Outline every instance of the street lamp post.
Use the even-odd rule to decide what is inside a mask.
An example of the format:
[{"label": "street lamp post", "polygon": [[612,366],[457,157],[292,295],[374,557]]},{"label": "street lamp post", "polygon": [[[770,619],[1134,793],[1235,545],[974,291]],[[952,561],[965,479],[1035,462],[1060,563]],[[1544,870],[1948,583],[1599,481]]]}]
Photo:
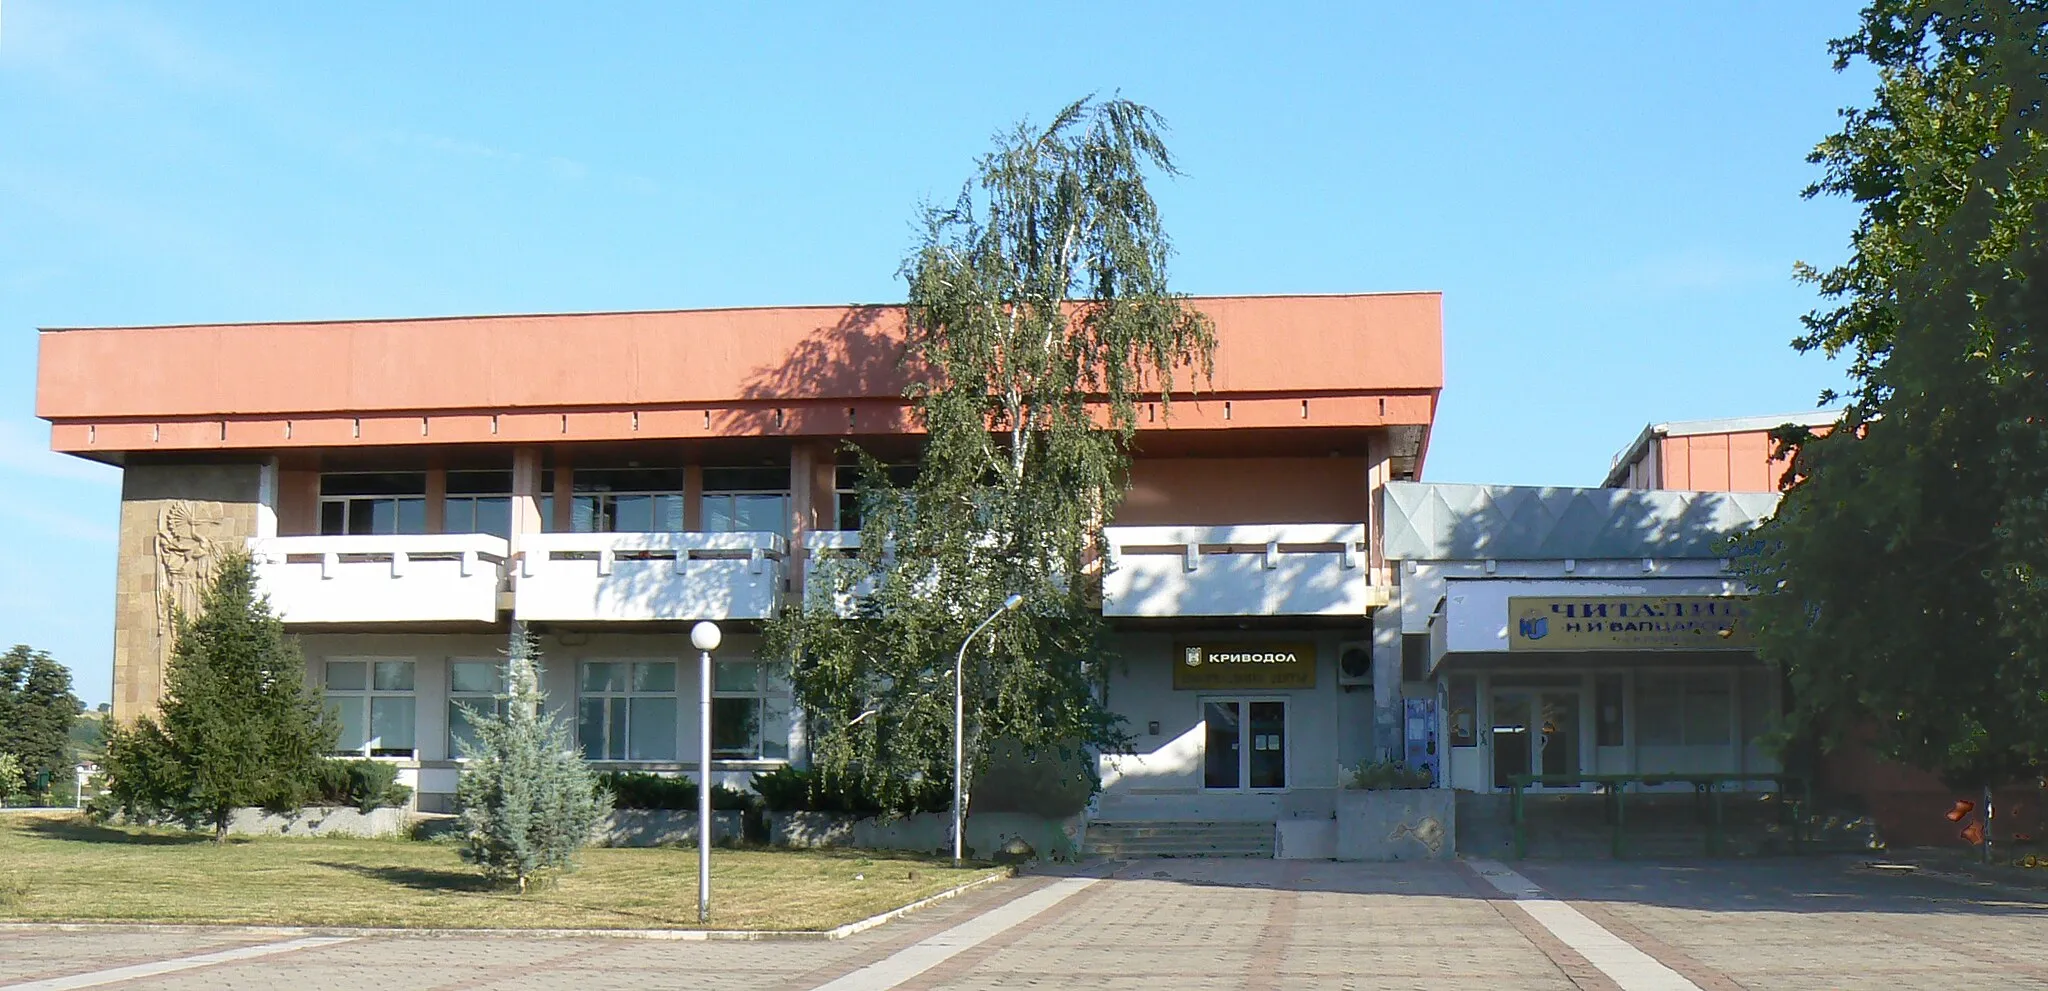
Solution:
[{"label": "street lamp post", "polygon": [[691,629],[691,642],[700,652],[700,676],[699,680],[700,712],[698,796],[699,815],[698,830],[698,916],[700,923],[708,923],[710,902],[710,856],[712,837],[711,725],[712,711],[712,669],[711,652],[720,645],[722,637],[719,627],[711,621],[701,621]]},{"label": "street lamp post", "polygon": [[953,828],[953,860],[955,867],[961,866],[963,860],[964,840],[964,655],[971,641],[1003,614],[1014,609],[1023,602],[1023,595],[1011,592],[1006,598],[1000,608],[986,618],[964,639],[957,655],[954,674],[955,700],[952,824]]}]

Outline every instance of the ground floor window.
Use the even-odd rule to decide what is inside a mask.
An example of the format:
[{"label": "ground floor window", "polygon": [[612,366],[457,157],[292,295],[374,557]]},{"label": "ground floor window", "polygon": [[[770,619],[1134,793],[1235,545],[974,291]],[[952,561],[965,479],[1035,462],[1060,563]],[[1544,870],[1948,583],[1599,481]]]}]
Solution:
[{"label": "ground floor window", "polygon": [[792,718],[791,693],[787,680],[765,664],[751,661],[729,662],[715,662],[712,710],[712,756],[719,759],[788,759]]},{"label": "ground floor window", "polygon": [[484,659],[451,659],[449,663],[449,691],[448,698],[449,756],[454,759],[463,756],[467,747],[474,747],[480,742],[474,726],[463,712],[468,711],[484,719],[503,713],[504,661]]},{"label": "ground floor window", "polygon": [[341,729],[337,746],[338,752],[371,756],[413,757],[416,752],[415,737],[416,711],[414,662],[410,660],[367,659],[359,660],[329,660],[324,665],[325,698]]},{"label": "ground floor window", "polygon": [[1203,702],[1204,736],[1204,787],[1212,789],[1279,789],[1287,787],[1287,706],[1284,700],[1230,699],[1208,699]]},{"label": "ground floor window", "polygon": [[578,735],[584,758],[591,760],[674,760],[677,756],[677,725],[678,705],[675,662],[606,661],[582,663],[579,673]]}]

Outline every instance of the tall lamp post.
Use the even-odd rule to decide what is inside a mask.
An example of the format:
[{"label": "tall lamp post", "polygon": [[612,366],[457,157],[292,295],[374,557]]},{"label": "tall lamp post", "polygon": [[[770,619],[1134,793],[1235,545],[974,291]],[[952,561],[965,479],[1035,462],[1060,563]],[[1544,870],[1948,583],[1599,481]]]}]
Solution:
[{"label": "tall lamp post", "polygon": [[712,669],[711,652],[721,644],[722,636],[719,627],[709,620],[696,623],[691,631],[691,642],[700,652],[700,675],[699,682],[700,712],[698,796],[699,815],[698,830],[698,916],[700,923],[708,923],[710,902],[710,856],[712,837],[711,725],[712,711]]},{"label": "tall lamp post", "polygon": [[972,640],[1003,614],[1014,609],[1022,603],[1023,595],[1011,592],[1006,598],[1000,608],[983,620],[963,641],[956,658],[955,674],[954,771],[952,814],[953,822],[953,860],[955,868],[961,866],[963,860],[964,840],[964,655]]}]

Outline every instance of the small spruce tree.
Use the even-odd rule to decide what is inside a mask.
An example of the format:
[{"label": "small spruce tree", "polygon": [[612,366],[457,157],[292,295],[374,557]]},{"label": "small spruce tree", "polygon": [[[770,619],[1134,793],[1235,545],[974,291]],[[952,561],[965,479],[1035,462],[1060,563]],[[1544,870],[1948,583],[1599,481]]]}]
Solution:
[{"label": "small spruce tree", "polygon": [[157,717],[142,716],[133,727],[113,727],[108,735],[104,775],[119,810],[139,820],[172,819],[190,828],[212,827],[216,842],[224,841],[235,809],[252,806],[283,808],[297,806],[318,777],[321,765],[335,745],[338,730],[317,694],[306,685],[304,658],[259,590],[253,564],[245,553],[225,558],[203,595],[200,615],[176,617],[176,636]]},{"label": "small spruce tree", "polygon": [[574,854],[587,843],[597,822],[611,811],[611,796],[598,790],[595,778],[580,756],[566,724],[543,709],[538,645],[522,624],[515,623],[509,644],[505,691],[496,714],[481,715],[464,707],[461,715],[474,726],[476,742],[462,745],[467,763],[459,780],[457,796],[464,836],[461,857],[493,877],[514,882],[522,893],[556,873],[574,870]]}]

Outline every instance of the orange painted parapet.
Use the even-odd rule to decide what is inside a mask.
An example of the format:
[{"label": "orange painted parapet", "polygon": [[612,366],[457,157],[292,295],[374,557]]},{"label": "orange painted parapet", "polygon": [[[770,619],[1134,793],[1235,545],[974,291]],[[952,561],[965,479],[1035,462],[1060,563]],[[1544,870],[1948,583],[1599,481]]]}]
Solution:
[{"label": "orange painted parapet", "polygon": [[[75,453],[780,435],[821,436],[906,432],[913,428],[902,394],[903,311],[896,307],[786,307],[780,308],[307,323],[49,330],[41,334],[36,413],[52,423],[52,448]],[[1216,376],[1173,406],[1172,429],[1429,425],[1442,380],[1441,297],[1436,292],[1346,296],[1201,298],[1195,301],[1217,324]],[[1141,428],[1167,427],[1148,411]]]}]

